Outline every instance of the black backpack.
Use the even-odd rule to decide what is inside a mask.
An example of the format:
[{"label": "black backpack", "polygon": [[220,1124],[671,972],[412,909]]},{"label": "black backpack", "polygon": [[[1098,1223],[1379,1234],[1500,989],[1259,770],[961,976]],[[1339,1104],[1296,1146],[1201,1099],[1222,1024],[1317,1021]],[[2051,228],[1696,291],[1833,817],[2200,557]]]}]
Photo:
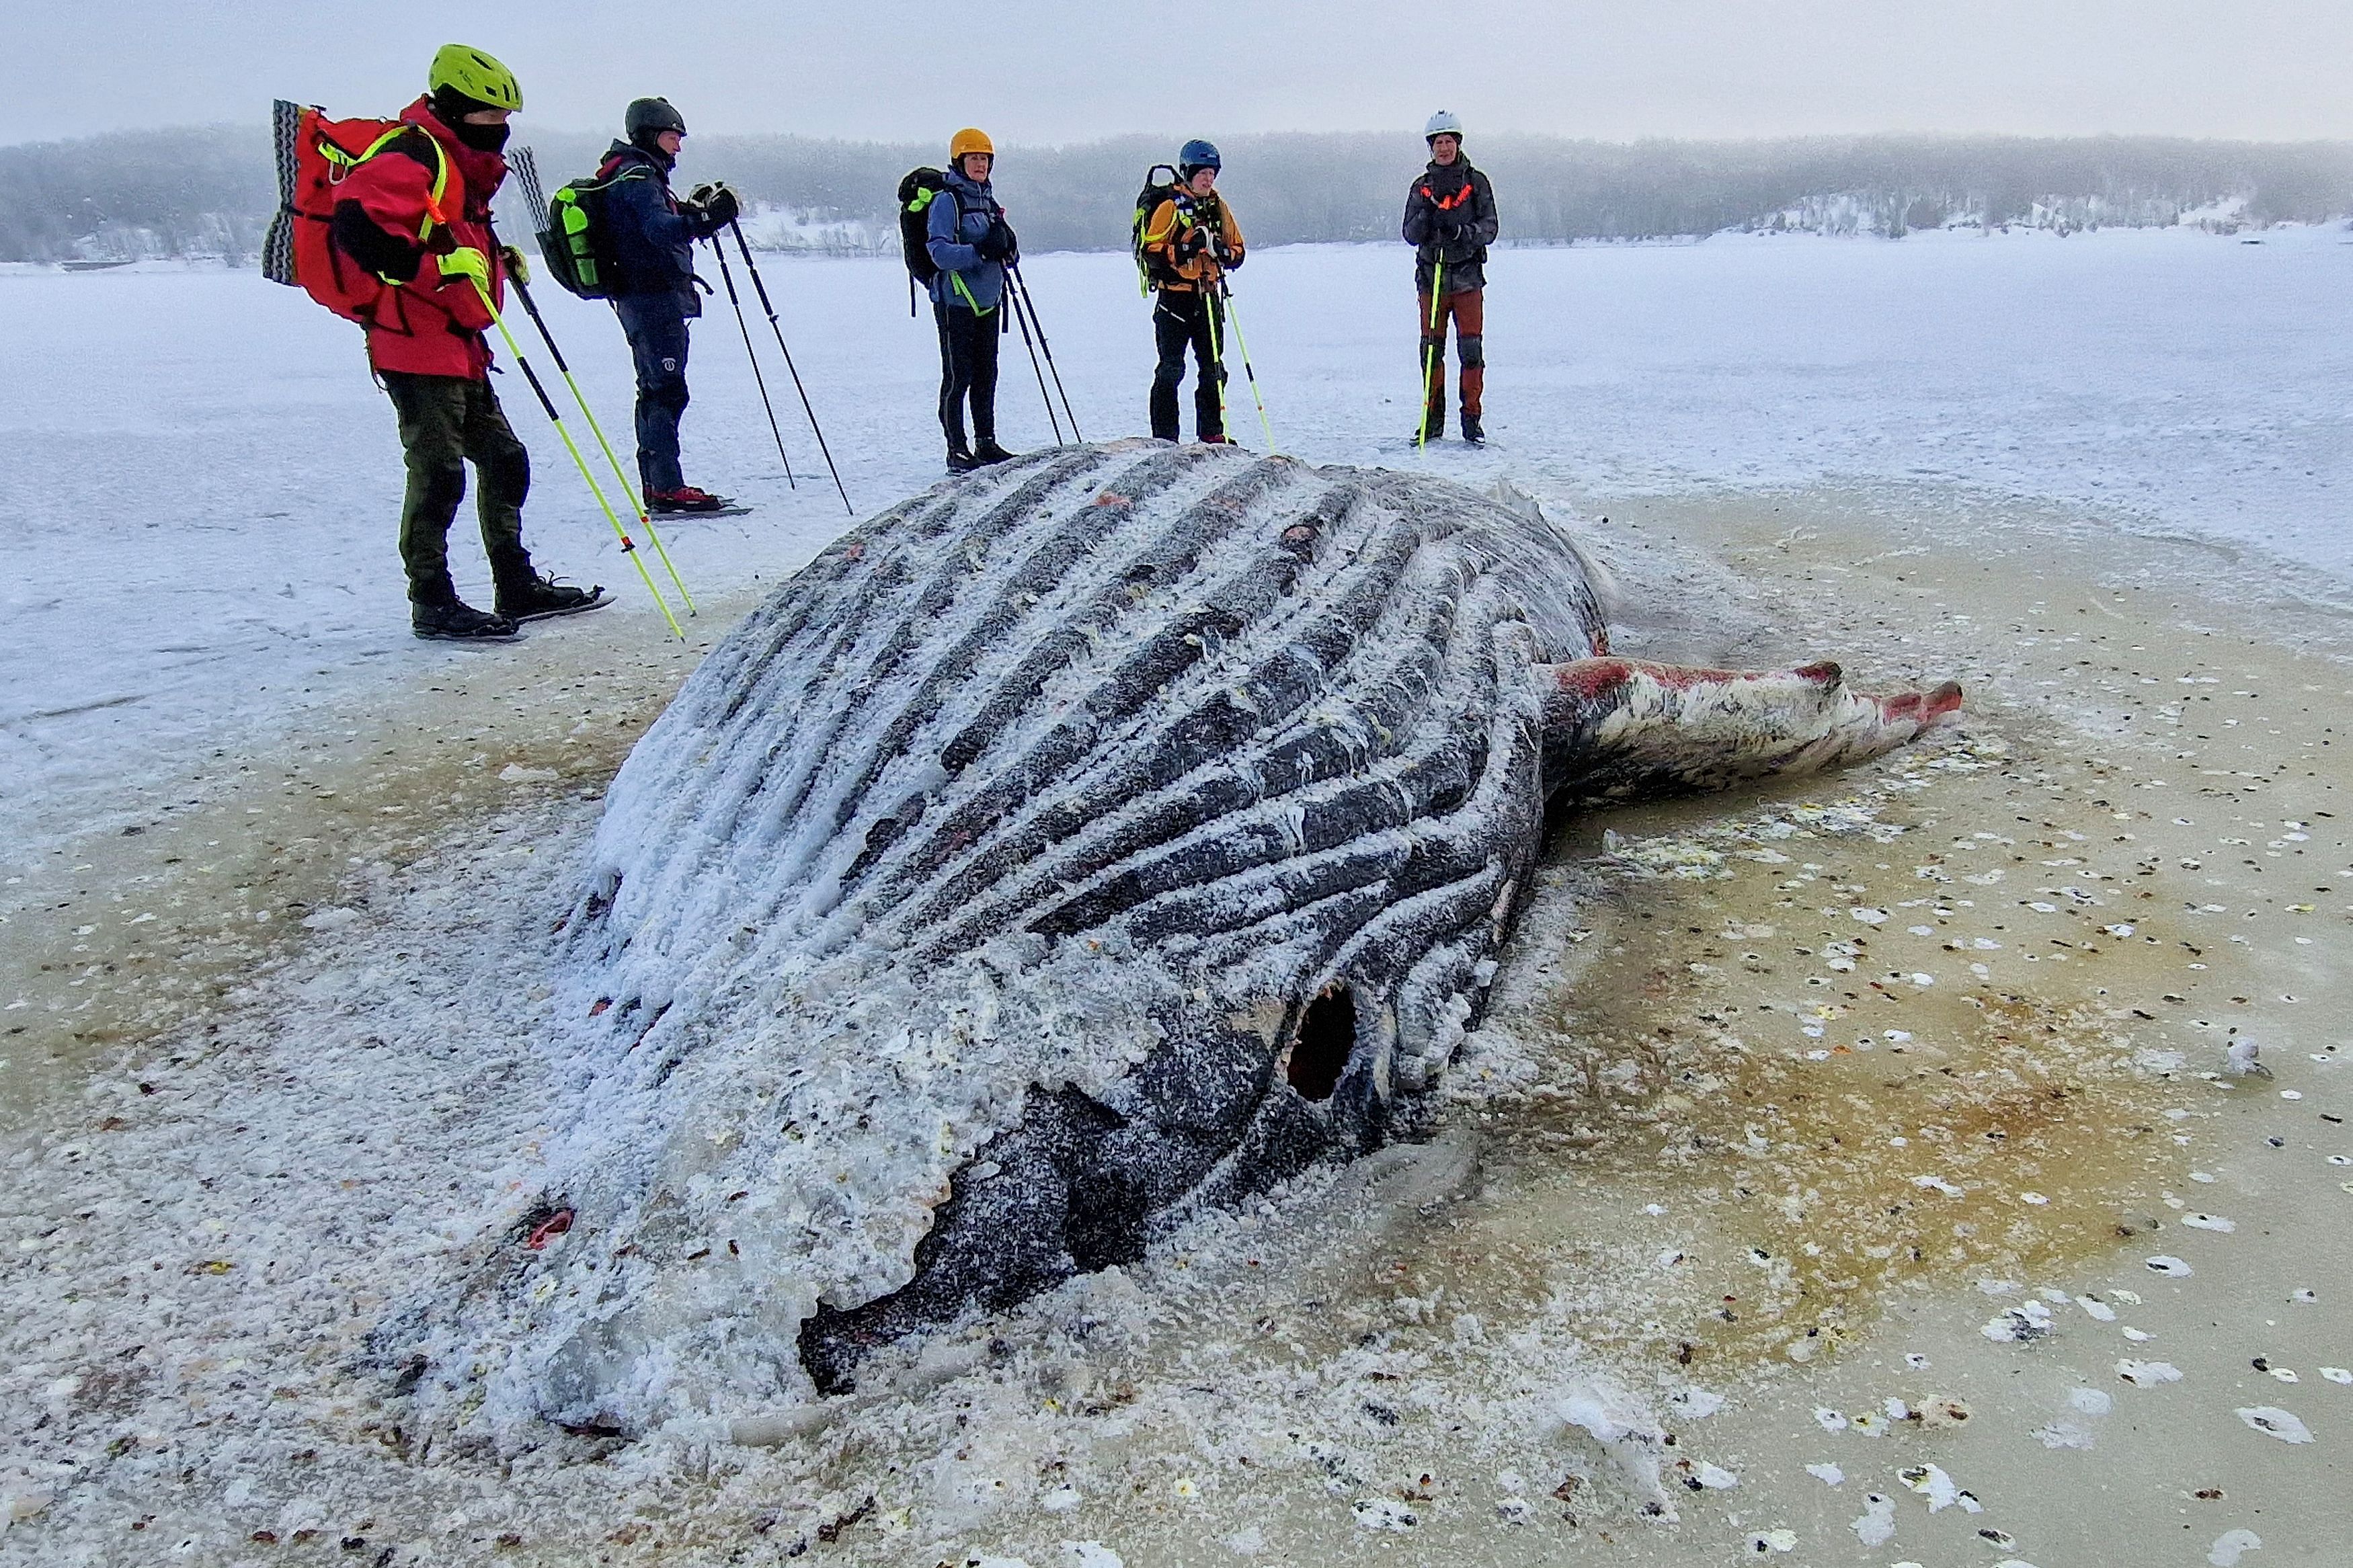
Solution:
[{"label": "black backpack", "polygon": [[910,316],[915,313],[914,292],[919,284],[927,289],[939,271],[928,252],[928,216],[931,203],[946,189],[944,171],[925,165],[911,171],[899,182],[897,195],[902,257],[910,277]]},{"label": "black backpack", "polygon": [[1155,273],[1145,251],[1145,235],[1147,225],[1161,203],[1175,196],[1180,188],[1178,172],[1172,164],[1157,163],[1149,168],[1136,201],[1131,226],[1131,252],[1138,268],[1140,290],[1148,295],[1155,279]]}]

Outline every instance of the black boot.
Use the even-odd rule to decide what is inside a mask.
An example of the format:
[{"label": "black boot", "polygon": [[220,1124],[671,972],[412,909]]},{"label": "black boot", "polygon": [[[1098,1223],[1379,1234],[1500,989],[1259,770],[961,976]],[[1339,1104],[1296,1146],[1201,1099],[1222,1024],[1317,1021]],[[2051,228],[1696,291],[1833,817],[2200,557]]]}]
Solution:
[{"label": "black boot", "polygon": [[599,584],[585,590],[532,571],[519,575],[500,577],[495,602],[497,616],[516,623],[575,614],[596,608],[612,602]]},{"label": "black boot", "polygon": [[980,437],[972,455],[974,466],[987,466],[1011,460],[1018,456],[1000,446],[992,435]]},{"label": "black boot", "polygon": [[960,474],[969,472],[981,466],[981,462],[973,452],[960,446],[950,446],[946,457],[946,466],[949,472]]},{"label": "black boot", "polygon": [[1433,412],[1428,416],[1425,426],[1417,429],[1415,436],[1418,440],[1438,441],[1443,437],[1444,421],[1442,412]]},{"label": "black boot", "polygon": [[1483,445],[1483,428],[1480,416],[1466,412],[1461,415],[1461,433],[1462,440],[1472,445]]},{"label": "black boot", "polygon": [[418,638],[438,640],[511,640],[520,635],[515,621],[503,615],[486,614],[463,604],[453,595],[445,601],[421,602],[412,605],[412,630]]}]

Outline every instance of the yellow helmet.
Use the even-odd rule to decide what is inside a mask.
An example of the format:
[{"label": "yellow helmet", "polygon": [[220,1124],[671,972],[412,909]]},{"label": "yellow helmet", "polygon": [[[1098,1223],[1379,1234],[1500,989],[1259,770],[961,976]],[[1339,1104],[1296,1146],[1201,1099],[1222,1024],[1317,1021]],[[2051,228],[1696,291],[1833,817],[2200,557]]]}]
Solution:
[{"label": "yellow helmet", "polygon": [[990,138],[977,128],[966,127],[955,132],[950,142],[950,154],[952,162],[971,153],[985,153],[994,156],[994,148]]},{"label": "yellow helmet", "polygon": [[519,110],[523,107],[519,85],[512,70],[486,52],[461,44],[448,44],[437,51],[428,72],[428,90],[437,91],[446,88],[459,95],[491,108]]}]

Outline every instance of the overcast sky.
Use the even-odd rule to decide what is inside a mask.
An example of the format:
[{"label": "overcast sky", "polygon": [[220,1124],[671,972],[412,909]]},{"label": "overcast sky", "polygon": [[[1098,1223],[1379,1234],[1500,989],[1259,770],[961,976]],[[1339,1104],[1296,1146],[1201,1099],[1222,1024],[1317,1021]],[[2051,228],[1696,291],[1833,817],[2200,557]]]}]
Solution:
[{"label": "overcast sky", "polygon": [[1268,0],[1132,5],[1112,0],[833,0],[818,5],[738,0],[544,0],[306,4],[277,0],[6,0],[0,24],[0,143],[100,131],[263,118],[272,97],[291,97],[350,113],[386,111],[416,92],[435,47],[456,38],[499,55],[522,77],[528,125],[603,131],[631,96],[667,93],[700,132],[787,132],[923,141],[975,122],[1006,142],[1070,142],[1126,130],[1213,135],[1256,130],[1416,129],[1435,107],[1453,108],[1476,133],[1508,129],[1610,139],[1895,131],[2062,134],[2145,132],[2272,139],[2353,138],[2353,0]]}]

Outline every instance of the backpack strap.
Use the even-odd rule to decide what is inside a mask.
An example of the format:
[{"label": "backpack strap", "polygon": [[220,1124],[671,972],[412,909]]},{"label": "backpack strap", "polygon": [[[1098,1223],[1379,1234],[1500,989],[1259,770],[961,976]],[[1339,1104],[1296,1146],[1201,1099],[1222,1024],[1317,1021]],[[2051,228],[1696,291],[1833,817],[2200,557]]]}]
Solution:
[{"label": "backpack strap", "polygon": [[[350,154],[322,136],[317,143],[322,156],[336,172],[330,174],[331,183],[338,184],[364,163],[388,149],[396,149],[424,164],[432,177],[427,199],[426,215],[417,233],[420,246],[429,239],[434,225],[448,226],[449,220],[445,205],[450,175],[448,155],[438,139],[414,126],[404,122],[385,132],[356,155]],[[432,159],[428,163],[408,141],[412,133],[430,149]]]}]

